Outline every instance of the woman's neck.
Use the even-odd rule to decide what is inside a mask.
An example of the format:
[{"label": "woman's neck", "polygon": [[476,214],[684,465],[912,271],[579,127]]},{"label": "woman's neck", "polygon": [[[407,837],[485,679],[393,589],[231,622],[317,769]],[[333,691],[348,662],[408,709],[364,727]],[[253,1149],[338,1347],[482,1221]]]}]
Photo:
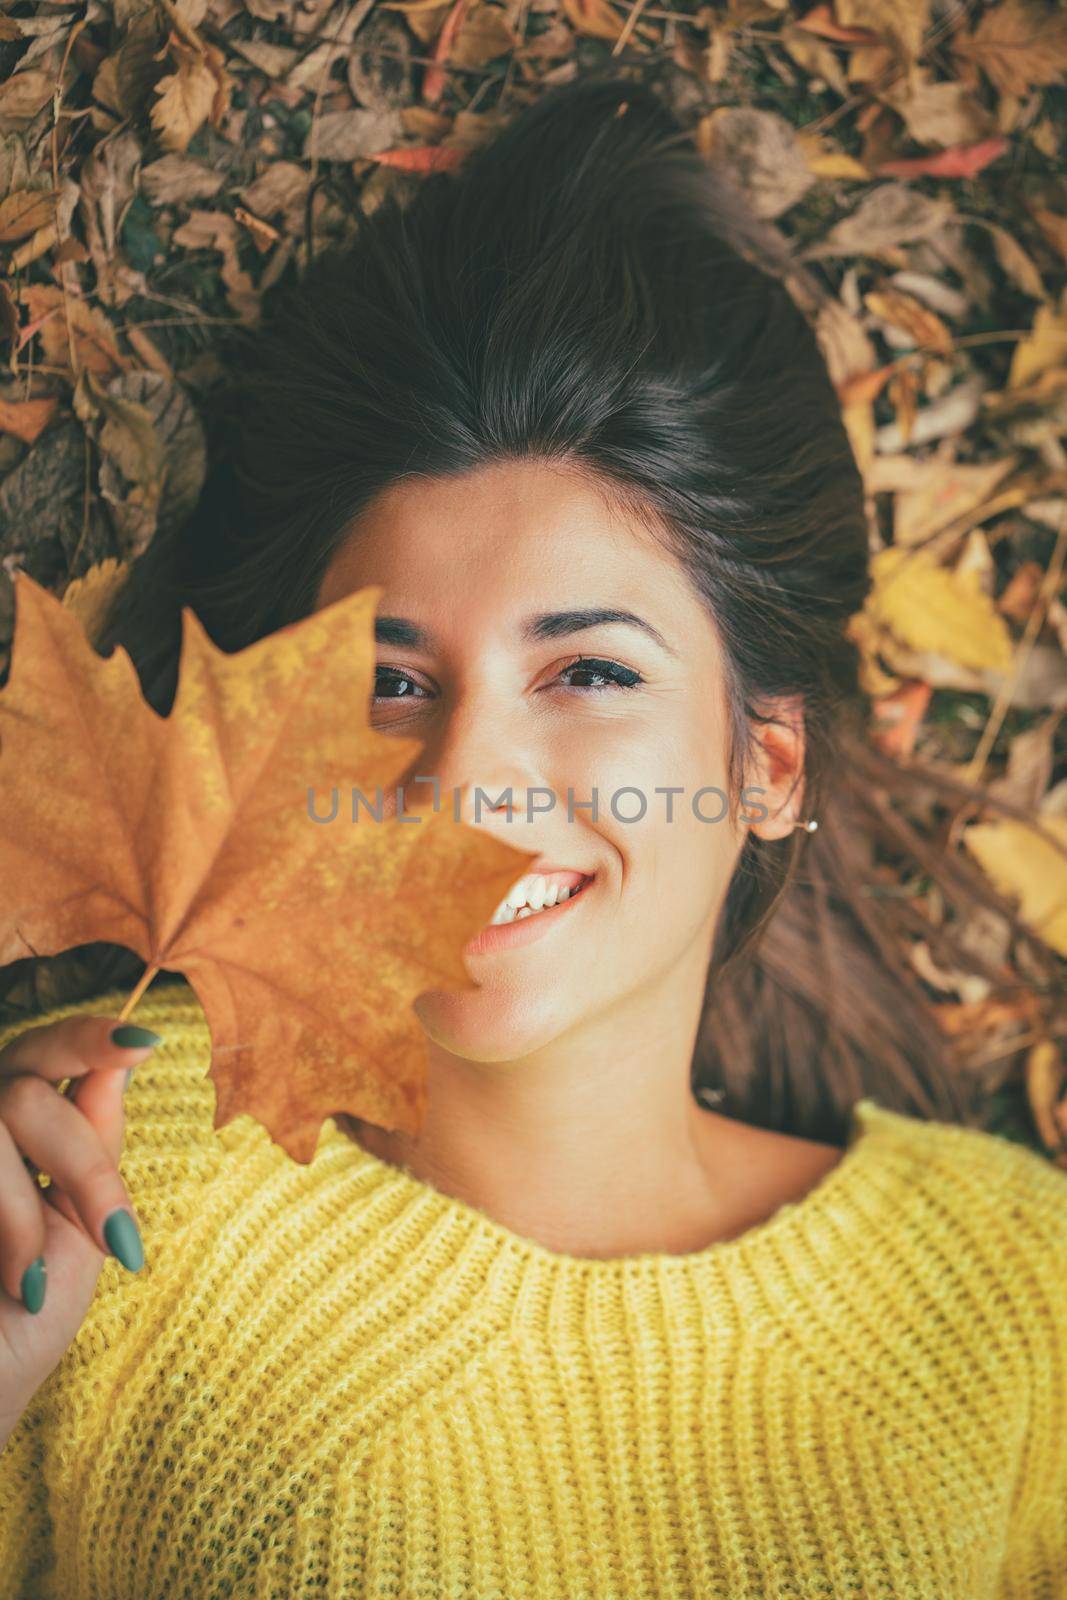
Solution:
[{"label": "woman's neck", "polygon": [[690,1092],[691,1061],[703,994],[690,987],[688,1008],[678,973],[667,976],[654,993],[632,995],[624,1013],[590,1021],[580,1038],[562,1035],[523,1059],[506,1062],[464,1060],[429,1041],[426,1115],[415,1137],[352,1118],[345,1130],[369,1152],[450,1196],[477,1207],[502,1225],[555,1251],[595,1258],[652,1251],[683,1254],[744,1230],[756,1221],[781,1148],[800,1144],[704,1110]]}]

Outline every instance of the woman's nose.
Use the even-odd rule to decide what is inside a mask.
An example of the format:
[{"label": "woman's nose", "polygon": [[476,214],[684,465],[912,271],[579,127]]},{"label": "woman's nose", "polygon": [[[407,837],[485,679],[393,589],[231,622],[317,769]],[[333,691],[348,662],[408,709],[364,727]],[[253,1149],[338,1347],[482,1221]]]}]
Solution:
[{"label": "woman's nose", "polygon": [[513,717],[495,701],[469,694],[462,702],[453,705],[440,726],[436,728],[401,786],[406,810],[431,805],[463,822],[476,825],[490,813],[507,823],[509,798],[512,818],[524,821],[528,803],[535,804],[534,791],[546,789],[537,752],[529,746],[529,729],[521,730]]}]

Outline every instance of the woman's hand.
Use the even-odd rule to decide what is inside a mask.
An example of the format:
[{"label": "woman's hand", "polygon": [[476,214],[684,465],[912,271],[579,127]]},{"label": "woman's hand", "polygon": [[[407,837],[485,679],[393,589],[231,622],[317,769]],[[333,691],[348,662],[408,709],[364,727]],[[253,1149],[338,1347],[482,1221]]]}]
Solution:
[{"label": "woman's hand", "polygon": [[[0,1050],[0,1348],[0,1442],[6,1439],[38,1388],[53,1371],[77,1333],[92,1300],[105,1255],[112,1252],[133,1271],[144,1262],[130,1198],[118,1170],[124,1130],[125,1072],[147,1057],[159,1037],[103,1017],[76,1016],[26,1030]],[[36,1168],[53,1179],[47,1192],[37,1183]],[[65,1096],[55,1086],[67,1078],[73,1080]],[[121,1044],[140,1033],[142,1044]]]}]

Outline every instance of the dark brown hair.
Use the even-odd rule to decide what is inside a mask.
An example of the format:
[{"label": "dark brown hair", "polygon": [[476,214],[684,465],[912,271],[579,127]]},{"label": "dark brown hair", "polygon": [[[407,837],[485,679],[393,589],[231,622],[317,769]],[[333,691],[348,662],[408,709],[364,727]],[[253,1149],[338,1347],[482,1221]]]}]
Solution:
[{"label": "dark brown hair", "polygon": [[[816,1139],[844,1143],[852,1103],[863,1094],[910,1114],[972,1122],[975,1082],[937,1025],[928,993],[905,958],[905,940],[919,932],[942,963],[1004,979],[957,946],[962,922],[978,904],[994,906],[1032,947],[1036,986],[1052,960],[971,865],[940,842],[937,806],[986,799],[955,780],[893,763],[872,743],[856,648],[845,629],[869,590],[868,533],[863,487],[815,334],[788,288],[789,251],[766,237],[724,177],[702,158],[654,90],[614,71],[587,74],[542,96],[469,157],[458,176],[439,174],[390,196],[360,223],[354,243],[322,255],[268,306],[262,331],[236,336],[228,387],[215,400],[215,458],[196,513],[176,534],[158,534],[112,606],[97,648],[126,647],[151,705],[165,715],[175,692],[182,605],[192,605],[217,645],[233,651],[308,613],[329,560],[362,509],[395,480],[463,474],[491,461],[529,456],[571,465],[659,532],[702,598],[725,644],[731,724],[731,782],[739,796],[756,729],[779,696],[802,696],[806,731],[805,815],[818,818],[818,832],[768,842],[749,834],[720,920],[693,1067],[693,1087],[722,1114]],[[880,898],[878,864],[906,859],[940,886],[947,914],[936,927],[904,899]],[[61,957],[9,968],[9,1006],[32,1008],[70,992]],[[82,995],[137,980],[144,965],[128,951],[87,946],[75,982]],[[932,819],[926,833],[906,819],[907,807]]]}]

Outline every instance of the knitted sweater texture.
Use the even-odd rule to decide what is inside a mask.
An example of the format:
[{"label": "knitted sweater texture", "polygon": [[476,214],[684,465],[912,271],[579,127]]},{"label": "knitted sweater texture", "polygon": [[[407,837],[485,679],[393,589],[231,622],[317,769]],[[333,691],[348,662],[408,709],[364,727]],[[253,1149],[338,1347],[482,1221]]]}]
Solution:
[{"label": "knitted sweater texture", "polygon": [[[248,1115],[215,1130],[208,1027],[191,988],[173,980],[149,990],[134,1018],[165,1036],[128,1087],[122,1171],[140,1220],[147,1264],[134,1276],[108,1256],[84,1325],[0,1452],[0,1592],[8,1600],[756,1600],[1067,1600],[1067,1177],[1044,1158],[999,1136],[908,1116],[860,1099],[844,1157],[806,1194],[747,1232],[691,1253],[588,1259],[552,1252],[363,1149],[328,1119],[310,1165],[295,1164]],[[115,992],[49,1013],[116,1015],[124,997]]]}]

